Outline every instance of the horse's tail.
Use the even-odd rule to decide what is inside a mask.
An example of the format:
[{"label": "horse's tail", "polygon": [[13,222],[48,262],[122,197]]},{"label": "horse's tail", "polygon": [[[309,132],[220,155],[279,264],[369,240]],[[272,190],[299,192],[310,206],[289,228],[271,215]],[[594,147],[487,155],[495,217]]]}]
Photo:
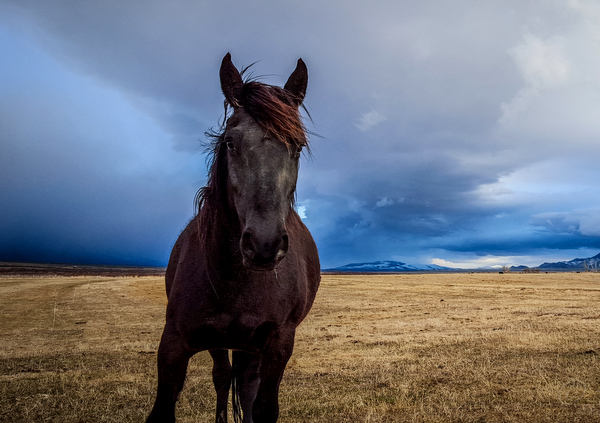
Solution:
[{"label": "horse's tail", "polygon": [[240,402],[240,387],[239,380],[236,369],[235,362],[233,365],[232,377],[231,382],[232,404],[232,409],[233,413],[234,423],[242,423],[243,419],[243,414]]}]

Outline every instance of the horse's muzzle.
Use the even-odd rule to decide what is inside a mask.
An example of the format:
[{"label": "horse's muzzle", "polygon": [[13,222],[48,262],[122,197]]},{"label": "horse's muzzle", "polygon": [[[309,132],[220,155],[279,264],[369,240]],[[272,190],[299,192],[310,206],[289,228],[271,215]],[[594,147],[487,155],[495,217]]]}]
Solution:
[{"label": "horse's muzzle", "polygon": [[287,253],[289,245],[289,239],[287,234],[284,230],[283,234],[268,236],[257,234],[250,230],[246,230],[243,234],[241,240],[241,249],[243,260],[243,264],[251,270],[262,271],[266,271],[273,270],[283,259]]}]

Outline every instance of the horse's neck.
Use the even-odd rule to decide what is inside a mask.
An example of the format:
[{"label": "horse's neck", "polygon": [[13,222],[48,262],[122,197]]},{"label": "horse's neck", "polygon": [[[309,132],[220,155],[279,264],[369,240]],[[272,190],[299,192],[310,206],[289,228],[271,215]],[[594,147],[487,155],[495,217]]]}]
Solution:
[{"label": "horse's neck", "polygon": [[230,270],[241,265],[241,255],[239,251],[239,240],[242,234],[237,221],[226,215],[224,209],[214,211],[212,216],[206,221],[200,220],[198,228],[200,237],[204,240],[203,248],[208,262],[214,271],[221,273]]}]

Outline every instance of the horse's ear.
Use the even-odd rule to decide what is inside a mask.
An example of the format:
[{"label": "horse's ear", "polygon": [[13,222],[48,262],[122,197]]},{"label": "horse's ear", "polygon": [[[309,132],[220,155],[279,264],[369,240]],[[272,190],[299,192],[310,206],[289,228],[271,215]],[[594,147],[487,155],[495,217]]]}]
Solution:
[{"label": "horse's ear", "polygon": [[285,90],[292,94],[296,106],[300,106],[305,96],[307,87],[308,77],[308,73],[307,68],[305,64],[302,59],[299,59],[296,68],[290,76],[284,87]]},{"label": "horse's ear", "polygon": [[242,94],[243,82],[240,74],[231,61],[231,56],[228,52],[223,59],[220,69],[220,82],[222,91],[228,103],[235,108],[240,107]]}]

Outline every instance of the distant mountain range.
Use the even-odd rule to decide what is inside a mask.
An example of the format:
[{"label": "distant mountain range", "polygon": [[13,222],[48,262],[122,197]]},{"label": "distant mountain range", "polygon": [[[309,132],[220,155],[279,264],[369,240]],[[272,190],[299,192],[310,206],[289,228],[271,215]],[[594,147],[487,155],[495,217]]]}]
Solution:
[{"label": "distant mountain range", "polygon": [[[339,267],[328,269],[323,269],[324,271],[341,272],[355,272],[359,273],[363,272],[367,273],[376,272],[384,273],[407,272],[440,271],[464,271],[469,269],[463,269],[440,266],[432,264],[408,264],[401,261],[380,261],[360,263],[352,263]],[[577,258],[569,261],[555,262],[550,263],[546,262],[537,267],[542,271],[580,271],[591,270],[600,271],[600,254],[589,258]],[[511,271],[521,271],[528,268],[528,266],[511,266]],[[484,269],[470,269],[472,270],[488,271],[495,270],[490,268]]]},{"label": "distant mountain range", "polygon": [[353,263],[330,269],[324,269],[325,271],[354,272],[405,272],[438,271],[458,270],[450,268],[431,264],[418,264],[412,265],[396,261],[374,261],[376,262],[358,263]]},{"label": "distant mountain range", "polygon": [[600,254],[589,258],[578,258],[568,261],[557,262],[551,263],[544,263],[539,266],[539,270],[549,271],[547,270],[560,271],[569,271],[592,270],[598,270],[600,267]]}]

